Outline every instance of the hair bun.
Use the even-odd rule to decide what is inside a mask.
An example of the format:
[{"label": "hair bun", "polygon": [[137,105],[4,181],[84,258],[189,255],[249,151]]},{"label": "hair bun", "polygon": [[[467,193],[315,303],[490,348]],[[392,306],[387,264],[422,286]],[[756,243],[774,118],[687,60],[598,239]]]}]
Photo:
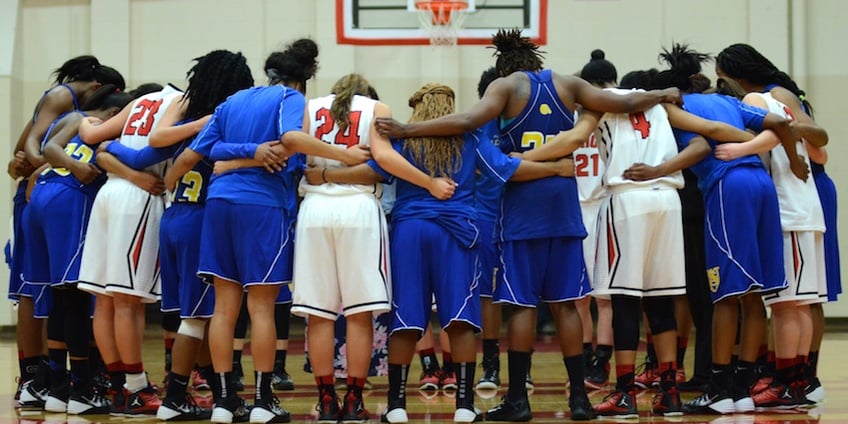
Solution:
[{"label": "hair bun", "polygon": [[306,38],[297,40],[291,44],[289,50],[296,60],[305,65],[311,65],[317,57],[319,53],[317,44],[313,40]]},{"label": "hair bun", "polygon": [[603,50],[599,49],[596,49],[591,52],[591,59],[592,61],[605,59],[605,54]]}]

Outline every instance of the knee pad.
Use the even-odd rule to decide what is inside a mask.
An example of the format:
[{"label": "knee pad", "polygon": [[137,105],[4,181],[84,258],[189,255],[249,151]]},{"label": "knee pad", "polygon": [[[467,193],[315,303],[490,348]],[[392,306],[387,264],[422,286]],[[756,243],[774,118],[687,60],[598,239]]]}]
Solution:
[{"label": "knee pad", "polygon": [[672,298],[667,296],[660,297],[648,297],[643,300],[644,308],[652,334],[657,335],[672,330],[676,330],[676,323],[674,303]]},{"label": "knee pad", "polygon": [[181,320],[179,311],[170,311],[168,312],[163,312],[162,319],[162,328],[166,331],[173,332],[177,332],[180,326],[180,320]]},{"label": "knee pad", "polygon": [[199,319],[190,318],[188,319],[183,319],[179,326],[177,333],[181,335],[187,336],[199,340],[203,340],[205,331],[206,321]]},{"label": "knee pad", "polygon": [[637,297],[622,295],[611,295],[612,313],[612,323],[614,335],[614,344],[615,350],[626,351],[633,351],[637,350],[639,342],[639,332],[641,317],[641,300]]}]

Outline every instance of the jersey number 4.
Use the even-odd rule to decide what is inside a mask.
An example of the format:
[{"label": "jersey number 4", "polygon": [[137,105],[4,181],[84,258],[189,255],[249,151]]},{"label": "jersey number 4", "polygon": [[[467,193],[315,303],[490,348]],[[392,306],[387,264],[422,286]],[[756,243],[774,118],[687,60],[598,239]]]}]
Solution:
[{"label": "jersey number 4", "polygon": [[[358,133],[361,115],[361,111],[351,111],[349,114],[349,124],[344,131],[337,130],[334,140],[332,140],[335,144],[348,146],[348,148],[360,144],[360,137]],[[315,131],[315,138],[330,142],[323,137],[332,132],[336,126],[329,109],[325,108],[321,108],[316,112],[315,121],[320,123]]]},{"label": "jersey number 4", "polygon": [[636,113],[633,113],[629,115],[630,120],[634,130],[638,132],[643,140],[648,138],[650,135],[651,124],[646,118],[644,112],[640,112]]},{"label": "jersey number 4", "polygon": [[164,101],[161,99],[155,100],[145,99],[139,101],[124,130],[124,135],[133,136],[131,135],[148,136],[153,127],[155,115]]}]

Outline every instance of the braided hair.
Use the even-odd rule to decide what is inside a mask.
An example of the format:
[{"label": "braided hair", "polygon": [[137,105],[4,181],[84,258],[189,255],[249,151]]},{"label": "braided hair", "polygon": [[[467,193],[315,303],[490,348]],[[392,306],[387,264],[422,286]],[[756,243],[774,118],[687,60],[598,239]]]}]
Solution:
[{"label": "braided hair", "polygon": [[269,79],[269,84],[276,84],[281,83],[287,85],[300,84],[304,93],[306,89],[306,81],[314,76],[318,68],[318,45],[312,40],[307,38],[303,38],[295,41],[291,44],[282,52],[274,52],[267,58],[264,67],[265,72]]},{"label": "braided hair", "polygon": [[[403,145],[403,151],[409,154],[413,162],[424,168],[431,177],[450,177],[461,168],[461,157],[464,140],[462,135],[448,137],[418,137],[406,139]],[[425,85],[409,98],[409,105],[414,111],[408,123],[421,122],[438,118],[453,113],[455,109],[454,92],[450,87],[437,83],[430,83]]]},{"label": "braided hair", "polygon": [[812,106],[805,98],[806,94],[788,74],[778,69],[772,62],[751,46],[747,44],[737,43],[726,48],[716,56],[716,64],[723,73],[734,79],[744,79],[753,84],[762,85],[776,84],[788,90],[797,96],[807,111],[812,115]]},{"label": "braided hair", "polygon": [[115,69],[101,64],[95,56],[87,55],[82,55],[68,60],[53,72],[54,80],[55,84],[63,84],[78,81],[96,81],[102,84],[113,84],[123,90],[126,86],[124,79],[120,73]]},{"label": "braided hair", "polygon": [[336,96],[331,106],[330,114],[342,132],[350,125],[349,117],[352,101],[355,95],[370,97],[370,90],[374,90],[365,78],[358,74],[353,73],[344,76],[335,83],[331,91]]},{"label": "braided hair", "polygon": [[696,75],[700,74],[702,68],[701,63],[712,60],[711,55],[700,53],[691,49],[685,44],[675,43],[670,51],[664,48],[662,53],[659,56],[660,60],[666,62],[670,67],[670,69],[659,72],[655,77],[651,83],[651,88],[656,89],[675,87],[686,93],[695,92],[696,89],[702,89],[703,85]]},{"label": "braided hair", "polygon": [[521,36],[521,29],[515,28],[513,29],[501,29],[492,37],[492,43],[496,51],[496,66],[499,76],[504,77],[518,71],[538,71],[542,69],[543,65],[543,52],[539,50],[539,46],[534,43],[527,37]]},{"label": "braided hair", "polygon": [[188,102],[184,118],[189,119],[198,119],[213,112],[217,106],[237,91],[251,87],[254,83],[251,72],[244,56],[240,53],[234,53],[227,50],[215,50],[205,55],[194,59],[197,63],[186,73],[189,84],[182,101]]}]

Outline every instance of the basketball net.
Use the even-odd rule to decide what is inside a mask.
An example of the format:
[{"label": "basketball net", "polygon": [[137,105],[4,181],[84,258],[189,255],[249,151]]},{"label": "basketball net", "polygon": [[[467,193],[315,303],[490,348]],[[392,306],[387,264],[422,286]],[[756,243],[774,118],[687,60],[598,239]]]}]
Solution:
[{"label": "basketball net", "polygon": [[438,0],[436,1],[416,1],[415,6],[421,27],[429,33],[430,37],[430,44],[436,46],[452,46],[457,44],[459,32],[467,16],[468,4],[466,1],[458,1]]}]

